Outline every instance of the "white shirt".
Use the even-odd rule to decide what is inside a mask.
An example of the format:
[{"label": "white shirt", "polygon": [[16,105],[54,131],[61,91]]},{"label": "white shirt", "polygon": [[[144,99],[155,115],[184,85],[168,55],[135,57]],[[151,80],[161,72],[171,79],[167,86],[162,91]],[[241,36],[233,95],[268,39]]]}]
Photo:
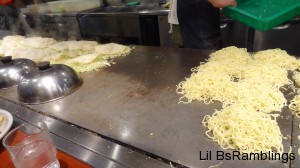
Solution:
[{"label": "white shirt", "polygon": [[172,0],[171,6],[169,10],[168,22],[171,24],[174,24],[179,25],[178,19],[177,16],[177,0]]}]

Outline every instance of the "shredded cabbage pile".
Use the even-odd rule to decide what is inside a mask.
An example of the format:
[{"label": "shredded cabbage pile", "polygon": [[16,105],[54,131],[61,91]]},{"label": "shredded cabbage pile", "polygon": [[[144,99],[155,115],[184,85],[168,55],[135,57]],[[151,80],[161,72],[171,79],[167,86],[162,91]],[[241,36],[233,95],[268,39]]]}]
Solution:
[{"label": "shredded cabbage pile", "polygon": [[36,62],[48,61],[53,64],[64,64],[69,66],[79,73],[86,72],[99,69],[106,66],[110,66],[109,59],[121,56],[125,56],[129,54],[132,49],[131,47],[118,44],[114,43],[103,44],[99,44],[95,41],[63,41],[59,42],[51,38],[35,37],[27,37],[16,35],[14,36],[7,36],[0,40],[0,56],[11,56],[15,59],[16,58],[25,58],[30,59]]}]

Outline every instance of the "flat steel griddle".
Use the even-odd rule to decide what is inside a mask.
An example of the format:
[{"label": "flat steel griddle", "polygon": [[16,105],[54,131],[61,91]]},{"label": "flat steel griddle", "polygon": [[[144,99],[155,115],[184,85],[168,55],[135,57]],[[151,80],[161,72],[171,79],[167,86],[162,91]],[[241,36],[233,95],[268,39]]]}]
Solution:
[{"label": "flat steel griddle", "polygon": [[[205,136],[206,128],[201,124],[202,120],[205,115],[210,115],[217,109],[221,109],[221,103],[216,103],[207,105],[202,102],[193,102],[190,104],[178,104],[180,96],[176,92],[176,85],[186,77],[191,75],[190,69],[197,66],[206,59],[211,51],[196,50],[188,49],[171,49],[155,47],[138,47],[134,49],[130,55],[114,59],[115,64],[111,66],[96,71],[80,74],[83,78],[84,82],[83,86],[74,93],[62,99],[49,103],[38,105],[25,105],[38,111],[41,111],[46,114],[85,128],[98,133],[106,137],[126,144],[185,166],[205,168],[223,162],[220,167],[229,168],[237,167],[250,168],[256,167],[273,168],[290,167],[290,162],[284,164],[280,161],[247,161],[229,160],[225,161],[217,160],[215,155],[216,151],[224,151],[214,142]],[[286,108],[284,108],[278,120],[282,133],[287,138],[283,140],[285,152],[288,152],[291,145],[291,141],[293,122],[292,113]],[[16,88],[10,88],[12,89],[0,90],[0,96],[11,101],[17,102]],[[212,151],[212,160],[202,161],[199,158],[199,151],[205,152]],[[298,154],[295,159],[299,159]],[[230,149],[225,152],[231,152]]]}]

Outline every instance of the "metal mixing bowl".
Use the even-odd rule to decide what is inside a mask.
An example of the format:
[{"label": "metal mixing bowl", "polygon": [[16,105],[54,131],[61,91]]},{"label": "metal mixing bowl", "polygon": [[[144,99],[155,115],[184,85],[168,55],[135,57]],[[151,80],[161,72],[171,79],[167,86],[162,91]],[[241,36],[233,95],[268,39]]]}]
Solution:
[{"label": "metal mixing bowl", "polygon": [[4,57],[0,57],[0,89],[7,88],[11,87],[16,86],[22,77],[23,76],[27,74],[33,69],[36,67],[36,63],[28,59],[12,59],[12,57],[10,56],[6,56]]},{"label": "metal mixing bowl", "polygon": [[78,89],[83,83],[81,79],[78,75],[73,69],[68,66],[61,64],[52,64],[51,66],[49,62],[42,62],[37,65],[37,68],[31,71],[20,80],[17,91],[19,101],[28,104],[38,104],[53,101],[59,99],[68,95],[72,93]]}]

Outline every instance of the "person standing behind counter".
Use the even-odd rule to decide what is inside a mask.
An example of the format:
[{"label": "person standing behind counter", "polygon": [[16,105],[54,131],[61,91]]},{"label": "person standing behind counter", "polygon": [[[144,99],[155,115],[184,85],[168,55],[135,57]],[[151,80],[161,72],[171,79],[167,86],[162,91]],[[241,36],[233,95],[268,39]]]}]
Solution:
[{"label": "person standing behind counter", "polygon": [[[182,45],[182,47],[187,48],[210,49],[220,49],[221,45],[220,17],[219,9],[228,6],[235,6],[237,5],[235,0],[173,0],[173,3],[170,9],[170,13],[169,20],[170,24],[173,25],[170,32],[173,39],[178,46]],[[181,37],[178,37],[178,33],[175,31],[180,31]],[[176,28],[176,23],[180,24],[178,28]],[[180,41],[182,37],[182,44]]]}]

